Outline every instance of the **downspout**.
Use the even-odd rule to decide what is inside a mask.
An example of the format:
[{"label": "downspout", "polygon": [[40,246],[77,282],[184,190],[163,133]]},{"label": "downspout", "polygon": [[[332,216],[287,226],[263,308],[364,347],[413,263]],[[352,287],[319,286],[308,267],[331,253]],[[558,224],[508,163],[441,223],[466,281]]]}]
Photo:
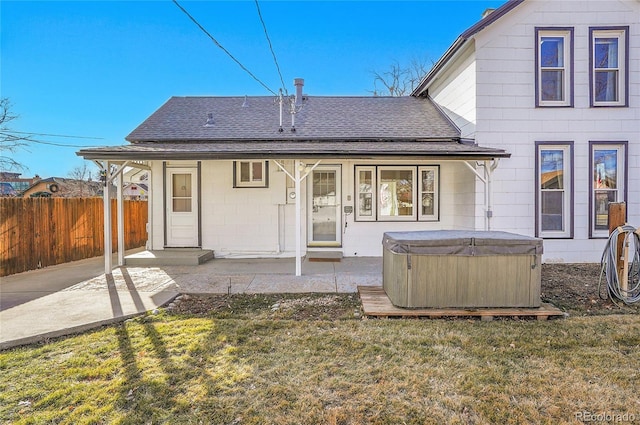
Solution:
[{"label": "downspout", "polygon": [[491,220],[493,216],[492,206],[493,200],[493,186],[492,182],[493,178],[493,171],[497,168],[499,160],[497,158],[490,161],[485,161],[484,164],[485,170],[487,177],[487,194],[487,230],[491,230]]}]

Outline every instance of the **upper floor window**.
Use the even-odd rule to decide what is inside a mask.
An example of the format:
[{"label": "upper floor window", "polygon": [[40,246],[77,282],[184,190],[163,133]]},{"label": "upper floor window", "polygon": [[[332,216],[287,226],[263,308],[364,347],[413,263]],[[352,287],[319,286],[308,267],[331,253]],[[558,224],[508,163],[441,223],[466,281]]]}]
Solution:
[{"label": "upper floor window", "polygon": [[234,161],[234,187],[268,187],[268,161]]},{"label": "upper floor window", "polygon": [[607,28],[590,28],[590,88],[591,106],[628,106],[628,27],[609,27]]},{"label": "upper floor window", "polygon": [[573,80],[573,28],[536,28],[536,106],[573,106],[573,94],[572,90]]}]

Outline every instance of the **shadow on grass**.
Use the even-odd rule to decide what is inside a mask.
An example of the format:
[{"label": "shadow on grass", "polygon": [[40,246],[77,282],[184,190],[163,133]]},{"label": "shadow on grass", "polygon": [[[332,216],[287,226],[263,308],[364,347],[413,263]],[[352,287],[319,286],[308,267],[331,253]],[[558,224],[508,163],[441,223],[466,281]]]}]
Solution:
[{"label": "shadow on grass", "polygon": [[180,409],[174,398],[179,394],[179,390],[175,387],[175,383],[182,374],[180,370],[174,366],[167,351],[166,346],[160,335],[152,324],[145,323],[144,326],[147,336],[153,347],[154,351],[163,371],[166,375],[166,380],[159,377],[145,378],[143,368],[136,359],[137,353],[125,324],[116,327],[116,331],[121,359],[123,364],[124,379],[116,405],[121,411],[126,412],[121,422],[135,424],[153,422],[163,422],[172,417]]}]

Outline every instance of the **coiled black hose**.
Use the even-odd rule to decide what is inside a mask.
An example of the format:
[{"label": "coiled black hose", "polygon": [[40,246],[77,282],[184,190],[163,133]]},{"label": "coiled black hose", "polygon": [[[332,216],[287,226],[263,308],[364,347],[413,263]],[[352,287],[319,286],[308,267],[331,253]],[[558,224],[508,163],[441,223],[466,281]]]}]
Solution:
[{"label": "coiled black hose", "polygon": [[[617,228],[610,234],[601,259],[601,272],[598,287],[598,291],[600,298],[604,299],[601,289],[603,275],[606,279],[607,296],[615,303],[617,299],[628,305],[636,303],[640,301],[640,228],[636,229],[629,225],[625,225]],[[629,249],[628,277],[626,289],[624,289],[617,270],[617,259],[623,254],[618,252],[618,236],[624,234],[624,240],[623,247],[628,245]]]}]

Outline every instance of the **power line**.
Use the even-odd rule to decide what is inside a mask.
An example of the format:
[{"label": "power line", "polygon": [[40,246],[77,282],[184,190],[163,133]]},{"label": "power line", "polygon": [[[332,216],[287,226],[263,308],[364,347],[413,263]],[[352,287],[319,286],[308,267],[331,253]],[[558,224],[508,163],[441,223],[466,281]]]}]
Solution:
[{"label": "power line", "polygon": [[255,0],[255,2],[259,18],[264,30],[265,35],[269,46],[270,51],[271,51],[276,68],[286,95],[288,96],[288,91],[287,91],[279,65],[269,36],[267,30],[266,25],[263,19],[258,1],[259,0]]},{"label": "power line", "polygon": [[12,133],[29,135],[46,136],[53,137],[70,138],[85,139],[100,140],[104,140],[104,138],[100,137],[81,136],[67,135],[44,133],[23,132],[19,131],[4,129],[1,133]]},{"label": "power line", "polygon": [[[77,148],[89,148],[95,146],[87,145],[81,145],[67,144],[55,142],[39,140],[28,137],[19,137],[9,134],[4,131],[0,131],[0,135],[7,138],[4,140],[0,140],[0,147],[2,146],[2,142],[15,143],[26,145],[26,144],[31,143],[56,146],[62,147]],[[26,134],[31,134],[30,132]],[[59,137],[64,137],[63,135]]]},{"label": "power line", "polygon": [[79,148],[87,148],[94,147],[96,146],[86,145],[79,145],[65,144],[53,142],[44,141],[40,140],[28,139],[23,139],[27,142],[40,144],[56,146],[60,147]]},{"label": "power line", "polygon": [[263,82],[250,71],[237,59],[227,50],[187,11],[179,4],[177,0],[173,0],[173,3],[185,14],[189,17],[192,22],[196,25],[221,49],[234,61],[246,72],[255,80],[271,93],[277,96],[277,93],[271,89]]}]

